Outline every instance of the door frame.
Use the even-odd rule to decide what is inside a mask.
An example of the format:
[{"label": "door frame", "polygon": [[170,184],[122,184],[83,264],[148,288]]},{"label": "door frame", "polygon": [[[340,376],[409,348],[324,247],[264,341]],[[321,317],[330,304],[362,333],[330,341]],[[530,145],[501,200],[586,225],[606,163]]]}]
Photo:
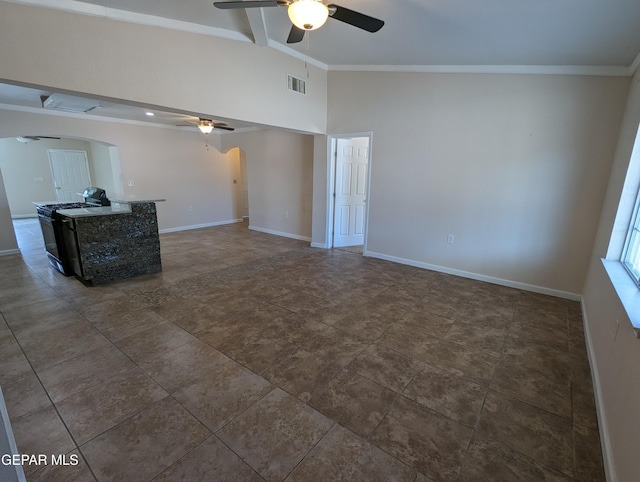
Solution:
[{"label": "door frame", "polygon": [[325,236],[326,242],[326,248],[330,249],[334,247],[334,238],[333,233],[335,213],[335,200],[334,196],[335,188],[335,180],[337,157],[337,143],[338,139],[362,138],[368,138],[368,163],[366,187],[365,220],[363,250],[363,255],[367,256],[368,230],[369,226],[370,186],[372,162],[372,145],[373,133],[370,131],[366,132],[359,132],[327,135],[327,211]]}]

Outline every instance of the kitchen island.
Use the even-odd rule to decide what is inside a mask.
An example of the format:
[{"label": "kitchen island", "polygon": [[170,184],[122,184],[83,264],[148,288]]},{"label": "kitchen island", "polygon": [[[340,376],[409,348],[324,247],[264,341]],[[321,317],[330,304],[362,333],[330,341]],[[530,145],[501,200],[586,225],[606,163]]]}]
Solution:
[{"label": "kitchen island", "polygon": [[139,201],[112,201],[111,206],[89,207],[58,210],[62,220],[64,242],[69,260],[69,264],[75,275],[86,284],[94,285],[145,274],[156,273],[162,271],[156,207],[156,203],[165,199]]}]

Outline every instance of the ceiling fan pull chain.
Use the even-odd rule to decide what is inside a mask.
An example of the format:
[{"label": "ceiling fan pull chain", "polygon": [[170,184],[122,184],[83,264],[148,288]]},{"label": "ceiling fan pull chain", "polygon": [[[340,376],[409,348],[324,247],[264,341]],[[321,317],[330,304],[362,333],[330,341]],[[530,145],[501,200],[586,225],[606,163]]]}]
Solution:
[{"label": "ceiling fan pull chain", "polygon": [[306,78],[309,79],[310,75],[309,73],[308,62],[310,47],[310,42],[311,32],[308,32],[306,36],[305,43],[305,64]]}]

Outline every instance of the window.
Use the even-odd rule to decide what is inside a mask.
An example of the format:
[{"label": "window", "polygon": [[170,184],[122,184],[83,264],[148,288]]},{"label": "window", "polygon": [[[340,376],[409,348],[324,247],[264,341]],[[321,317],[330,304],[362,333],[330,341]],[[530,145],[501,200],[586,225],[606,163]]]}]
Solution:
[{"label": "window", "polygon": [[602,263],[632,325],[638,338],[640,338],[640,191],[640,125],[636,135],[624,181],[620,198],[605,258]]},{"label": "window", "polygon": [[630,225],[622,255],[621,261],[624,266],[637,285],[640,287],[640,217],[639,213],[640,209],[640,196],[638,196],[634,210],[632,221]]},{"label": "window", "polygon": [[[633,280],[636,286],[640,287],[640,168],[640,126],[636,132],[636,136],[632,151],[615,223],[619,227],[614,229],[607,255],[607,259],[619,259],[621,263]],[[618,247],[619,258],[615,254],[615,244],[623,248]]]}]

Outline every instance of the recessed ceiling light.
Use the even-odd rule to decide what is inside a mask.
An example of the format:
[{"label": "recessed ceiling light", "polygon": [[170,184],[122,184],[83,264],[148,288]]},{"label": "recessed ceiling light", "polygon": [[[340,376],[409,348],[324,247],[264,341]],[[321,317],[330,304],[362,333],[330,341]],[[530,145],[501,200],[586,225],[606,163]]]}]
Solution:
[{"label": "recessed ceiling light", "polygon": [[146,112],[145,114],[148,116],[153,116],[156,115],[152,112]]}]

